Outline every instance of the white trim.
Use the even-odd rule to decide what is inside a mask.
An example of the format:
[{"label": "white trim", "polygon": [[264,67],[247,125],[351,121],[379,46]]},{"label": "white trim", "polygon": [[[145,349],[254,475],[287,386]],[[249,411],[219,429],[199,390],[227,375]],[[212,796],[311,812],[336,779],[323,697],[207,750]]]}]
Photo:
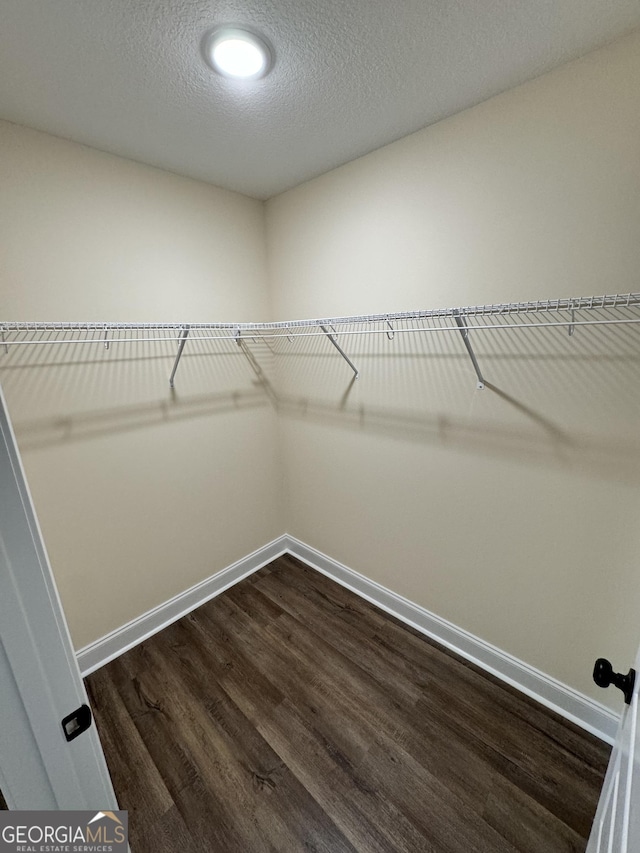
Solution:
[{"label": "white trim", "polygon": [[77,652],[78,664],[84,677],[187,614],[285,553],[289,553],[363,598],[529,696],[610,744],[615,741],[619,718],[612,710],[513,656],[349,568],[292,536],[285,534],[228,567]]},{"label": "white trim", "polygon": [[286,551],[311,567],[326,575],[368,601],[529,696],[540,703],[610,744],[614,743],[620,717],[605,706],[524,662],[349,568],[291,536],[285,535]]},{"label": "white trim", "polygon": [[0,683],[2,687],[2,728],[0,734],[0,780],[8,807],[19,810],[85,810],[102,803],[109,809],[118,807],[95,725],[70,744],[65,741],[60,721],[87,701],[70,636],[3,395],[0,388],[0,614]]},{"label": "white trim", "polygon": [[77,659],[83,678],[114,659],[255,572],[286,552],[285,536],[281,536],[231,565],[117,629],[77,652]]}]

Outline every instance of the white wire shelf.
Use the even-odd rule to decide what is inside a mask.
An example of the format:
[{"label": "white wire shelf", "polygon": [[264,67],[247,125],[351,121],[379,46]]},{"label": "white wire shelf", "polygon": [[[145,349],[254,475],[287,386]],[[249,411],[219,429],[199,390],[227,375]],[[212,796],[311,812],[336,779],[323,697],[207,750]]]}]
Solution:
[{"label": "white wire shelf", "polygon": [[[456,315],[468,317],[558,312],[589,311],[609,309],[640,308],[640,293],[621,294],[508,303],[402,312],[268,322],[243,322],[205,323],[183,322],[166,323],[78,322],[30,322],[0,321],[0,330],[6,333],[24,332],[67,331],[75,332],[152,331],[171,331],[180,332],[186,327],[193,331],[205,330],[260,331],[289,331],[292,335],[294,329],[313,327],[368,323],[375,324],[389,322],[454,318]],[[486,325],[487,328],[509,328],[504,324]],[[632,319],[621,318],[610,322],[633,322]],[[543,325],[559,324],[554,320]],[[602,319],[590,322],[607,322]],[[476,329],[485,327],[477,324]]]},{"label": "white wire shelf", "polygon": [[170,381],[171,385],[187,340],[231,340],[244,348],[247,338],[275,339],[318,336],[327,338],[358,376],[359,372],[338,341],[339,337],[386,334],[390,341],[396,334],[456,331],[460,333],[477,375],[479,388],[484,387],[484,381],[471,345],[470,332],[489,330],[495,331],[563,327],[572,335],[576,327],[633,325],[640,324],[640,293],[568,298],[401,312],[271,322],[241,323],[183,323],[51,322],[0,321],[0,347],[7,353],[14,347],[103,344],[107,350],[113,344],[144,342],[173,342],[179,345]]}]

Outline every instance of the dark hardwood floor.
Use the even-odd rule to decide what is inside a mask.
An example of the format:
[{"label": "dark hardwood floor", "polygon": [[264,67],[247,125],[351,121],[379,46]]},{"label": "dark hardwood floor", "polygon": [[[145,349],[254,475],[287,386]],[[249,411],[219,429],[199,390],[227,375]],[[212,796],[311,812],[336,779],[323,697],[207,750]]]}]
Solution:
[{"label": "dark hardwood floor", "polygon": [[327,853],[427,853],[565,853],[584,850],[609,755],[607,746],[290,557],[283,557],[87,678],[87,685],[120,806],[128,810],[132,853],[244,853],[312,851]]}]

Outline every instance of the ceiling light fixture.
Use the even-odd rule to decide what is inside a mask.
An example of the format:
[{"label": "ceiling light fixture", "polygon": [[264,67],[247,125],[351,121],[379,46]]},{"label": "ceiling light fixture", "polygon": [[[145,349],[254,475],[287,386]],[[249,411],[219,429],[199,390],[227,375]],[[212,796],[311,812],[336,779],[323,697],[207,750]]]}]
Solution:
[{"label": "ceiling light fixture", "polygon": [[256,80],[266,75],[272,66],[273,53],[266,41],[261,37],[247,30],[236,27],[223,26],[217,27],[205,34],[202,44],[203,55],[208,65],[221,75],[229,78],[241,80]]}]

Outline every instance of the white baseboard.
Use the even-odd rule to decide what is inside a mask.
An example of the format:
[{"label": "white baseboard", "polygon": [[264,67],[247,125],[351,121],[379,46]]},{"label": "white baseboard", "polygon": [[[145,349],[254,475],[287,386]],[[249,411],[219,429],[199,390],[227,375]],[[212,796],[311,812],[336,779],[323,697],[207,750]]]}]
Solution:
[{"label": "white baseboard", "polygon": [[546,674],[336,561],[292,536],[285,534],[230,566],[77,652],[77,659],[82,675],[86,676],[216,596],[285,553],[289,553],[395,617],[502,680],[610,744],[614,742],[619,718],[613,711]]},{"label": "white baseboard", "polygon": [[78,651],[76,657],[83,677],[89,674],[122,654],[221,593],[285,553],[287,549],[285,536],[281,536],[261,548],[194,586]]},{"label": "white baseboard", "polygon": [[529,696],[608,743],[613,744],[620,718],[612,710],[535,668],[373,581],[287,534],[284,538],[286,550],[309,566],[319,571],[385,611]]}]

